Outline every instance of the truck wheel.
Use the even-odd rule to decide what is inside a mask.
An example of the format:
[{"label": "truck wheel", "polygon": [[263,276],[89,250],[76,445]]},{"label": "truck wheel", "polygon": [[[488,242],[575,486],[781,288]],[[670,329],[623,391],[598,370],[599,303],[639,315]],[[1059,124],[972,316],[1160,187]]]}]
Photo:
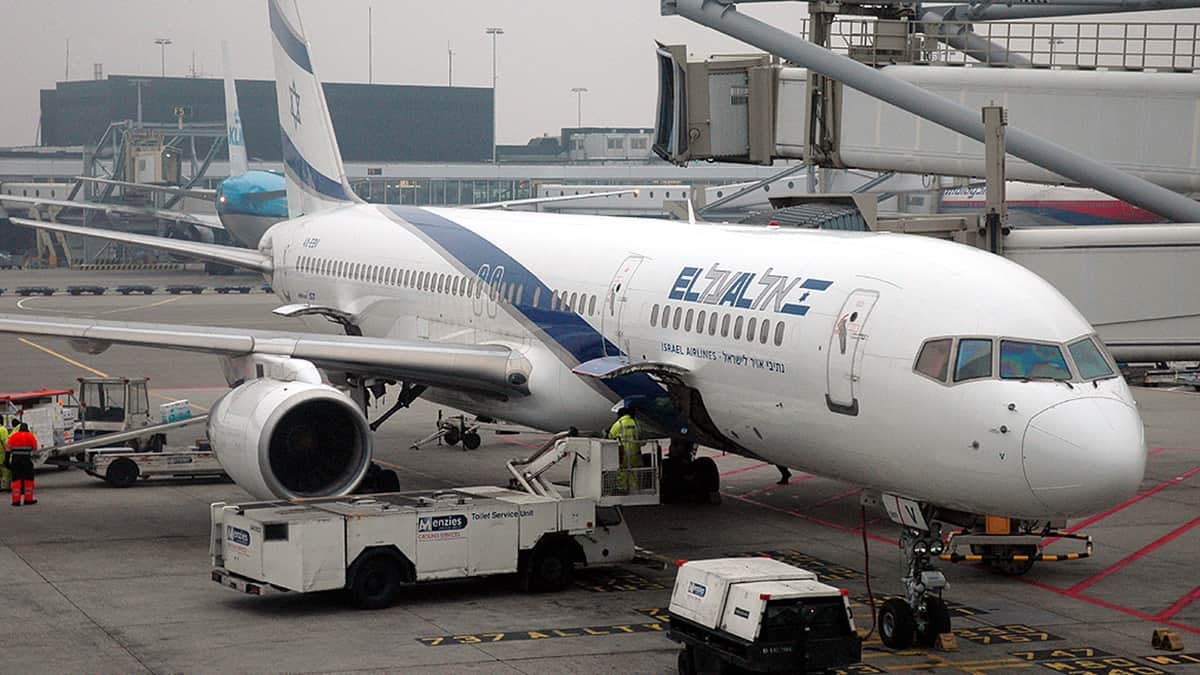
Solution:
[{"label": "truck wheel", "polygon": [[473,450],[479,448],[481,444],[481,438],[478,433],[472,432],[468,432],[462,436],[462,443],[465,450]]},{"label": "truck wheel", "polygon": [[535,592],[559,591],[567,588],[573,583],[573,563],[567,547],[563,542],[551,539],[540,542],[533,551],[527,572],[529,578],[528,589]]},{"label": "truck wheel", "polygon": [[109,465],[105,474],[105,480],[114,487],[121,488],[129,487],[135,484],[139,476],[140,471],[137,465],[131,460],[127,458],[118,458]]},{"label": "truck wheel", "polygon": [[[1006,576],[1021,576],[1028,572],[1034,565],[1038,550],[1036,546],[995,546],[991,552],[996,556],[990,562],[990,566],[993,572]],[[1011,558],[1015,555],[1024,555],[1028,559],[1019,561]]]},{"label": "truck wheel", "polygon": [[445,433],[442,439],[448,446],[454,446],[460,441],[460,431],[457,427],[451,426],[446,428]]},{"label": "truck wheel", "polygon": [[402,583],[402,575],[399,563],[389,556],[377,554],[364,561],[356,572],[351,589],[351,596],[356,607],[371,610],[387,608],[394,602]]},{"label": "truck wheel", "polygon": [[694,651],[690,645],[684,647],[678,654],[677,665],[678,675],[696,675],[697,671],[696,669]]},{"label": "truck wheel", "polygon": [[951,618],[947,605],[940,597],[930,596],[925,599],[925,620],[922,626],[917,629],[916,637],[919,644],[923,646],[933,646],[939,634],[951,632]]},{"label": "truck wheel", "polygon": [[915,626],[915,622],[912,610],[904,600],[893,598],[883,602],[878,618],[880,636],[883,643],[891,649],[905,649],[913,645]]}]

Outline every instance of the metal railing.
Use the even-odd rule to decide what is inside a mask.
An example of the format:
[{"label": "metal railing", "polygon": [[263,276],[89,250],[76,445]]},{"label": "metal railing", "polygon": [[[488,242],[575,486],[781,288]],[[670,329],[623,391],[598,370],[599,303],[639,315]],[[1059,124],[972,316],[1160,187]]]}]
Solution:
[{"label": "metal railing", "polygon": [[[900,21],[864,19],[837,19],[831,28],[831,43],[833,50],[872,65],[904,64],[1014,66],[1001,56],[1006,51],[1037,68],[1072,69],[1145,70],[1191,72],[1200,67],[1200,23],[1137,23],[1020,21],[1016,22]],[[1000,49],[955,48],[945,41],[969,34],[988,41]],[[807,20],[803,29],[807,33]]]}]

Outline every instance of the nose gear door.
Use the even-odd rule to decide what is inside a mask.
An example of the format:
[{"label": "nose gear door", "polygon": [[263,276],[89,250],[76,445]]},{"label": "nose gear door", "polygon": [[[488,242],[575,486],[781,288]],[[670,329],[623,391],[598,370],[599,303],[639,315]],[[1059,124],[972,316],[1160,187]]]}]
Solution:
[{"label": "nose gear door", "polygon": [[605,296],[600,320],[601,334],[605,338],[602,346],[605,356],[619,355],[610,353],[609,341],[620,350],[628,352],[628,341],[623,331],[622,318],[628,295],[628,284],[644,260],[644,256],[634,254],[628,256],[618,268],[611,281]]},{"label": "nose gear door", "polygon": [[836,319],[829,343],[827,357],[827,405],[831,411],[851,415],[858,415],[858,401],[856,397],[857,382],[860,375],[864,344],[868,336],[863,330],[866,322],[880,294],[875,290],[857,289],[848,297]]}]

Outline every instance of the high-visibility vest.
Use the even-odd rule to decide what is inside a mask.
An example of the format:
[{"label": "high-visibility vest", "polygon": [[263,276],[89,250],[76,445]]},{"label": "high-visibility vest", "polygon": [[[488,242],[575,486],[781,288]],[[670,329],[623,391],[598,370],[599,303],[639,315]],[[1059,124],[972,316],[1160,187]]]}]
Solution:
[{"label": "high-visibility vest", "polygon": [[7,442],[9,437],[9,433],[7,428],[2,424],[0,424],[0,452],[4,451],[7,447]]},{"label": "high-visibility vest", "polygon": [[640,458],[639,429],[636,421],[632,416],[626,415],[617,419],[609,429],[609,437],[620,442],[622,450],[622,464],[633,467],[640,466]]}]

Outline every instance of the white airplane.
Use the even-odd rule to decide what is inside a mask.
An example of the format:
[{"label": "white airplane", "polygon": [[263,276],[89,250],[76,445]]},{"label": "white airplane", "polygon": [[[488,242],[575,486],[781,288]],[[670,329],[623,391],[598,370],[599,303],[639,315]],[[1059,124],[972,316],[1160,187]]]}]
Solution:
[{"label": "white airplane", "polygon": [[275,312],[343,325],[346,335],[0,315],[0,332],[68,338],[75,348],[97,353],[114,343],[220,355],[231,390],[212,409],[208,433],[223,465],[238,484],[260,499],[345,494],[361,480],[371,459],[372,434],[363,406],[368,391],[387,381],[402,383],[399,406],[417,397],[546,430],[607,428],[614,402],[634,403],[643,423],[665,434],[877,490],[905,524],[910,620],[923,637],[950,624],[938,587],[928,583],[930,522],[966,514],[1004,514],[1036,532],[1036,523],[1097,512],[1136,493],[1147,461],[1142,422],[1129,389],[1085,318],[1047,282],[1006,259],[956,244],[899,234],[837,232],[584,216],[360,204],[349,187],[300,23],[269,1],[284,147],[294,149],[286,171],[289,208],[298,216],[271,227],[255,251],[16,219],[22,225],[164,249],[262,272],[285,304]]}]

